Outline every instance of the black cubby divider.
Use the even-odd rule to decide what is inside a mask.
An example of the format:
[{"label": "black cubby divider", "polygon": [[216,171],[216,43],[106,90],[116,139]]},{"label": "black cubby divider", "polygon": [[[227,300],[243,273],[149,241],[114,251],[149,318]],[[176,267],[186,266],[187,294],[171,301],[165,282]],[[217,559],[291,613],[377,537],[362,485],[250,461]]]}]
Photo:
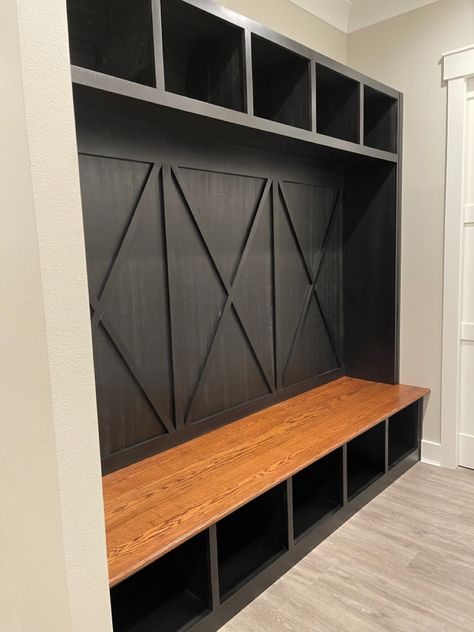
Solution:
[{"label": "black cubby divider", "polygon": [[256,116],[300,128],[309,130],[311,125],[310,98],[310,60],[294,52],[252,33],[252,63],[254,112]]},{"label": "black cubby divider", "polygon": [[419,443],[419,402],[416,402],[389,418],[388,433],[388,465],[390,469],[411,453],[418,449]]},{"label": "black cubby divider", "polygon": [[225,600],[259,572],[283,554],[288,548],[288,523],[286,497],[286,484],[280,484],[242,507],[217,523],[217,545],[219,576],[219,585],[221,600]]},{"label": "black cubby divider", "polygon": [[387,422],[383,421],[350,441],[347,445],[347,480],[348,498],[352,499],[367,488],[371,484],[385,473],[385,445],[386,423]]},{"label": "black cubby divider", "polygon": [[239,111],[245,111],[244,68],[244,32],[241,28],[181,0],[161,0],[161,13],[165,89],[170,92]]},{"label": "black cubby divider", "polygon": [[173,632],[188,628],[211,611],[211,596],[209,562],[209,540],[207,531],[196,536],[111,589],[111,598],[114,632]]},{"label": "black cubby divider", "polygon": [[303,535],[310,529],[316,526],[324,519],[342,507],[343,503],[343,451],[340,447],[293,476],[292,482],[293,490],[293,523],[294,535],[296,539]]},{"label": "black cubby divider", "polygon": [[92,70],[152,87],[156,85],[151,0],[113,0],[67,0],[67,5],[71,63]]}]

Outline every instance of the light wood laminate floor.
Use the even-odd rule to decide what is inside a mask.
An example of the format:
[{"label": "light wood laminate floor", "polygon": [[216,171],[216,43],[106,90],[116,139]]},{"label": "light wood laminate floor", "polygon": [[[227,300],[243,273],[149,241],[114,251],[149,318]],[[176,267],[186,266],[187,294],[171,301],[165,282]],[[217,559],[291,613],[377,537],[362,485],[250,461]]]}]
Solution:
[{"label": "light wood laminate floor", "polygon": [[221,629],[225,632],[441,632],[474,632],[474,471],[465,469],[449,470],[419,463],[340,528],[284,576]]}]

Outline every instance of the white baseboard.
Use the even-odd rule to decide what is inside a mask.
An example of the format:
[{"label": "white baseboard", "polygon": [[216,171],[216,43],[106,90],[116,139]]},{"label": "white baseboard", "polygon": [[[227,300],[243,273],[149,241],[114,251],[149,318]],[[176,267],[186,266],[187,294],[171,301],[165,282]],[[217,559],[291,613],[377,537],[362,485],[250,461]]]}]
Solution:
[{"label": "white baseboard", "polygon": [[441,462],[441,444],[425,440],[422,440],[421,445],[421,461],[431,464],[439,466]]},{"label": "white baseboard", "polygon": [[462,432],[459,436],[459,465],[463,467],[474,469],[474,436],[467,434],[462,434]]}]

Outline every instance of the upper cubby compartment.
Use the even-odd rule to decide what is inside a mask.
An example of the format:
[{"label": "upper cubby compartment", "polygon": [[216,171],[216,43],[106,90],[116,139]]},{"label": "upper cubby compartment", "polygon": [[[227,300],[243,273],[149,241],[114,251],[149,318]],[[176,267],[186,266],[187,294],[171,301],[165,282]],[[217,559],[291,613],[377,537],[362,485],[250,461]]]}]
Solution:
[{"label": "upper cubby compartment", "polygon": [[149,86],[156,86],[155,73],[151,0],[89,0],[67,0],[71,64]]},{"label": "upper cubby compartment", "polygon": [[254,114],[259,117],[300,128],[310,130],[310,73],[309,60],[292,51],[252,33],[252,59]]},{"label": "upper cubby compartment", "polygon": [[370,147],[395,153],[397,152],[397,131],[398,103],[397,99],[392,97],[366,85],[364,88],[364,144]]},{"label": "upper cubby compartment", "polygon": [[165,88],[169,92],[239,111],[245,111],[245,104],[243,48],[244,34],[242,29],[209,13],[180,0],[161,0],[161,10]]},{"label": "upper cubby compartment", "polygon": [[316,64],[316,97],[317,131],[322,134],[355,143],[359,143],[360,125],[360,83],[353,79],[320,64]]}]

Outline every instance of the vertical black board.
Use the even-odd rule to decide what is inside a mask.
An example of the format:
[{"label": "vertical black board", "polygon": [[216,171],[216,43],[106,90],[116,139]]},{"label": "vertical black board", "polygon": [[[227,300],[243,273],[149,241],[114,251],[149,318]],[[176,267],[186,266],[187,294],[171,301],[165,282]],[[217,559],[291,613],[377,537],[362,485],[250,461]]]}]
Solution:
[{"label": "vertical black board", "polygon": [[396,199],[396,166],[389,163],[374,162],[363,166],[355,166],[347,169],[344,197],[343,270],[344,322],[344,357],[347,374],[354,377],[389,383],[397,383],[398,332],[396,325],[396,317],[398,310],[398,291],[396,281],[396,250],[397,228]]}]

